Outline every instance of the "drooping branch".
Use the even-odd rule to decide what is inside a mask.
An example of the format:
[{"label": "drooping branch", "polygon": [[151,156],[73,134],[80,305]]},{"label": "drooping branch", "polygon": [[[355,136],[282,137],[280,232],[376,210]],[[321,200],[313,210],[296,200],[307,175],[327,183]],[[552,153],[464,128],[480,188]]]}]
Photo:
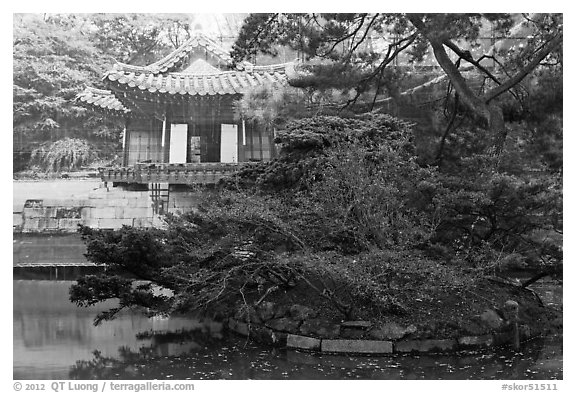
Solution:
[{"label": "drooping branch", "polygon": [[[412,44],[417,37],[417,33],[414,33],[402,39],[395,43],[388,46],[387,52],[385,57],[372,73],[370,73],[367,77],[363,79],[361,83],[365,85],[374,78],[378,76],[381,78],[381,76],[386,66],[390,64],[398,55]],[[358,90],[354,97],[349,100],[342,106],[341,110],[345,109],[356,102],[361,95]],[[392,52],[393,47],[394,51]]]},{"label": "drooping branch", "polygon": [[355,52],[358,47],[364,42],[371,28],[378,17],[379,15],[380,14],[376,13],[371,20],[366,28],[362,37],[361,38],[354,46],[350,51],[350,55]]},{"label": "drooping branch", "polygon": [[[360,17],[360,21],[358,25],[354,30],[349,33],[342,36],[336,39],[330,49],[320,56],[327,57],[329,54],[333,52],[337,45],[343,42],[348,39],[356,36],[364,24],[367,14],[362,14]],[[349,52],[352,53],[352,51]]]}]

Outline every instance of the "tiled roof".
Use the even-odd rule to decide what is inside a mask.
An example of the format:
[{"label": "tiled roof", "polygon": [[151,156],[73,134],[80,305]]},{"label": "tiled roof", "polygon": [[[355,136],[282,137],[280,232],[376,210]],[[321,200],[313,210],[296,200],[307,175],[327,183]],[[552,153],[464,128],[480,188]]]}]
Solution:
[{"label": "tiled roof", "polygon": [[131,111],[124,107],[120,101],[115,97],[111,91],[107,90],[103,90],[90,87],[86,87],[84,91],[78,94],[77,97],[80,101],[97,107],[101,109],[109,110],[114,111],[120,113],[127,113]]},{"label": "tiled roof", "polygon": [[255,66],[248,62],[242,62],[237,65],[236,70],[222,71],[210,64],[202,58],[198,58],[180,72],[173,72],[182,66],[187,56],[197,48],[203,48],[217,58],[219,63],[231,65],[231,58],[216,42],[201,34],[196,34],[179,48],[161,60],[147,66],[134,66],[118,62],[104,77],[111,90],[103,90],[88,88],[77,97],[80,101],[93,105],[99,108],[126,114],[132,112],[126,107],[137,109],[138,105],[134,103],[125,102],[122,95],[114,96],[116,91],[126,92],[130,96],[129,90],[174,95],[200,96],[233,95],[241,94],[255,87],[266,85],[279,86],[287,83],[287,71],[293,67],[293,63],[288,63],[269,66]]},{"label": "tiled roof", "polygon": [[243,71],[219,71],[211,73],[178,73],[156,74],[147,70],[131,71],[115,69],[106,74],[105,79],[112,82],[132,88],[154,92],[195,96],[237,94],[241,94],[254,87],[268,84],[279,86],[287,82],[286,71],[293,63],[288,63],[271,66],[254,66],[248,67]]},{"label": "tiled roof", "polygon": [[146,66],[135,66],[123,63],[115,63],[114,70],[121,71],[128,73],[135,72],[135,73],[142,72],[156,74],[173,71],[174,66],[176,65],[192,51],[197,48],[201,47],[219,59],[223,64],[231,64],[231,58],[227,52],[215,41],[201,33],[197,33],[190,38],[180,47],[162,59],[156,62]]}]

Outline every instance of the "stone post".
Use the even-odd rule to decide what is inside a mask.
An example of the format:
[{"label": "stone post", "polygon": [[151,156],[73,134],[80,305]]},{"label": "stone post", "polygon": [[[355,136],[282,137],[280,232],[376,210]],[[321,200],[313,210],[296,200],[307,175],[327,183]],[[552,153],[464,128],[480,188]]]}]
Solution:
[{"label": "stone post", "polygon": [[507,311],[508,315],[510,315],[513,325],[513,345],[515,350],[520,350],[520,343],[519,320],[519,304],[513,300],[509,300],[505,302],[504,306]]}]

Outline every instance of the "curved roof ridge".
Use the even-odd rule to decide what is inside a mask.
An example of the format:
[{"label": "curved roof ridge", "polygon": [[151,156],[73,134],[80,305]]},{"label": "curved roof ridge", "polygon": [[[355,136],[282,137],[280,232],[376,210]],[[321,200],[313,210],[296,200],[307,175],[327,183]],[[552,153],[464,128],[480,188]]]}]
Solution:
[{"label": "curved roof ridge", "polygon": [[163,58],[146,66],[136,66],[120,62],[116,62],[113,68],[116,70],[121,69],[125,71],[144,72],[150,72],[154,74],[163,73],[169,71],[183,58],[195,48],[202,47],[216,57],[226,64],[230,64],[232,59],[226,50],[225,50],[213,39],[200,32],[197,32],[179,47]]},{"label": "curved roof ridge", "polygon": [[[164,76],[173,75],[171,76],[183,77],[187,76],[192,77],[196,76],[201,77],[207,76],[230,75],[240,73],[244,73],[251,74],[257,72],[280,72],[285,73],[297,63],[294,62],[288,62],[279,64],[256,66],[247,66],[243,69],[237,69],[222,71],[219,70],[212,72],[207,71],[190,73],[191,72],[167,72]],[[111,74],[124,73],[147,74],[157,75],[144,67],[133,66],[129,69],[121,69],[115,68],[114,70],[106,72],[104,79],[105,79]]]},{"label": "curved roof ridge", "polygon": [[174,76],[180,76],[178,77],[187,76],[192,77],[196,76],[200,77],[207,76],[211,76],[226,75],[247,73],[249,74],[255,72],[285,71],[287,67],[291,66],[295,63],[291,62],[284,63],[275,65],[257,66],[248,67],[242,70],[238,70],[238,69],[222,71],[219,70],[215,72],[197,72],[193,73],[179,72],[170,72],[166,74]]}]

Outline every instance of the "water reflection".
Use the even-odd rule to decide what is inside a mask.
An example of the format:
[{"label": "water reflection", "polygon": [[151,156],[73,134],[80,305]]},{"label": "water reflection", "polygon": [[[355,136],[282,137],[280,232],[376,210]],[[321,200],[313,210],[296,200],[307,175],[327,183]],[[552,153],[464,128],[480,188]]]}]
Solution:
[{"label": "water reflection", "polygon": [[447,355],[364,357],[325,355],[282,350],[264,349],[255,345],[223,340],[219,347],[197,344],[192,351],[176,356],[158,356],[156,351],[151,348],[143,348],[137,353],[122,347],[116,357],[104,357],[97,352],[91,362],[78,362],[71,373],[71,378],[92,379],[244,379],[427,379],[540,379],[545,380],[562,378],[562,349],[560,344],[553,340],[542,340],[530,343],[520,354],[510,351],[466,353],[458,353]]},{"label": "water reflection", "polygon": [[136,333],[150,331],[172,331],[197,328],[201,323],[185,318],[144,318],[140,314],[127,312],[120,315],[117,319],[95,327],[92,322],[98,312],[115,305],[112,301],[92,308],[79,308],[68,301],[68,291],[72,281],[13,280],[13,363],[15,379],[44,379],[67,378],[71,366],[78,360],[92,359],[94,350],[98,350],[105,356],[117,356],[119,345],[135,350],[152,342],[152,338],[138,338]]},{"label": "water reflection", "polygon": [[401,355],[382,357],[353,357],[315,354],[265,348],[224,332],[220,324],[212,322],[204,323],[186,318],[158,318],[148,319],[134,313],[124,313],[116,320],[93,327],[93,318],[98,311],[113,305],[111,303],[88,309],[77,308],[66,299],[70,281],[34,281],[14,280],[14,379],[351,379],[562,379],[562,337],[553,337],[533,341],[524,346],[521,353],[506,350],[421,356]]}]

